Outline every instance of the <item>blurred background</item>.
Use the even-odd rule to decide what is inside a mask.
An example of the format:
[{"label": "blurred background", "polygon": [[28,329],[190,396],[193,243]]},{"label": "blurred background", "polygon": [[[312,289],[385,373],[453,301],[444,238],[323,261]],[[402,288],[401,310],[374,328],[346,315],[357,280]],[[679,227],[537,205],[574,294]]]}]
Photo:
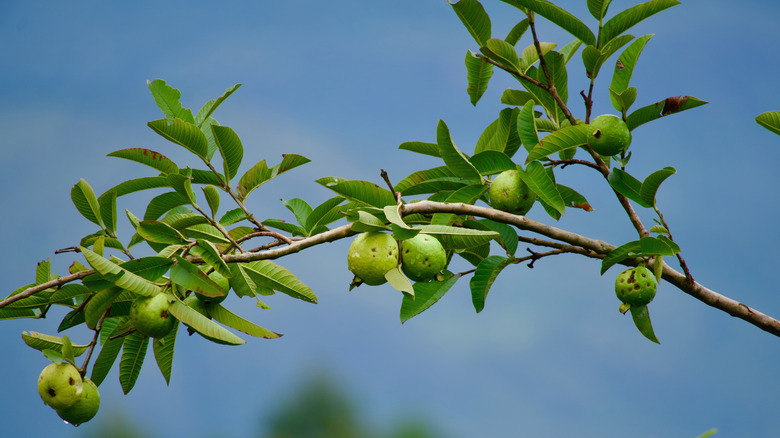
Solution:
[{"label": "blurred background", "polygon": [[[150,354],[132,393],[122,395],[115,368],[101,386],[101,411],[96,419],[77,428],[66,425],[39,399],[34,384],[47,359],[21,342],[25,329],[53,334],[64,313],[52,312],[47,319],[3,321],[0,396],[3,436],[121,436],[214,438],[340,436],[382,437],[569,436],[694,437],[715,426],[722,436],[773,436],[780,428],[776,407],[780,340],[697,301],[670,286],[662,285],[650,310],[661,346],[646,341],[619,311],[612,287],[617,268],[600,277],[598,261],[563,256],[508,270],[495,282],[482,313],[473,312],[467,281],[461,280],[437,305],[402,325],[398,315],[402,295],[388,286],[347,289],[352,275],[346,270],[347,241],[319,246],[278,261],[315,290],[320,302],[314,305],[276,295],[265,300],[272,310],[258,309],[252,300],[227,299],[226,308],[285,336],[278,340],[251,339],[242,347],[226,347],[183,335],[177,340],[172,380],[167,387]],[[73,245],[96,228],[78,215],[70,199],[70,187],[83,177],[100,193],[126,179],[154,174],[150,168],[104,155],[121,148],[144,147],[161,152],[181,165],[198,165],[179,148],[159,137],[144,124],[162,117],[145,83],[159,77],[181,90],[183,105],[196,109],[237,82],[244,84],[214,115],[240,135],[246,150],[241,172],[262,158],[275,165],[284,153],[300,153],[313,161],[263,186],[250,197],[249,208],[260,218],[295,219],[279,200],[300,197],[314,206],[333,195],[313,180],[329,175],[381,183],[380,168],[396,182],[416,170],[439,166],[439,160],[396,149],[402,141],[434,141],[437,120],[445,119],[459,148],[469,154],[483,129],[499,115],[501,91],[519,86],[498,70],[478,107],[469,104],[463,60],[467,49],[479,49],[445,0],[378,2],[313,0],[304,2],[237,1],[233,2],[0,2],[0,176],[2,296],[33,280],[36,262],[51,258],[53,271],[62,274],[77,256],[53,251]],[[636,129],[630,172],[640,178],[667,165],[678,169],[659,191],[659,203],[697,281],[773,316],[780,317],[780,297],[777,290],[778,138],[753,122],[758,113],[779,109],[777,1],[685,2],[630,29],[633,36],[655,33],[643,52],[631,83],[639,89],[635,108],[675,95],[692,95],[712,103]],[[601,177],[588,169],[570,167],[559,173],[560,182],[579,189],[596,211],[571,211],[554,225],[620,245],[636,236]],[[502,38],[522,16],[503,2],[484,0],[496,37]],[[569,100],[576,116],[584,113],[577,94],[587,85],[578,53],[569,65]],[[597,80],[595,114],[614,112],[607,98],[614,57]],[[563,45],[573,38],[540,19],[539,38]],[[152,194],[145,192],[120,198],[120,208],[140,214]],[[595,28],[584,0],[556,2]],[[91,334],[78,328],[67,333],[77,343],[88,343]],[[638,2],[614,0],[611,15]],[[528,217],[553,223],[537,205]],[[119,234],[126,242],[132,234],[123,220]],[[452,271],[468,269],[464,262],[455,261]]]}]

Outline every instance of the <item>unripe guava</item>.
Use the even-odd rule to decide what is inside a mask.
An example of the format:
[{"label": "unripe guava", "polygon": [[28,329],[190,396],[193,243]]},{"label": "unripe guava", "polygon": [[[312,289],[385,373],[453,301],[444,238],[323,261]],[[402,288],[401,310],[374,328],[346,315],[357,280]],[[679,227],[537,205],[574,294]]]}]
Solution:
[{"label": "unripe guava", "polygon": [[518,170],[507,170],[498,175],[492,182],[488,191],[490,200],[491,206],[499,210],[519,215],[525,215],[532,207],[536,199],[536,195],[530,189],[521,179]]},{"label": "unripe guava", "polygon": [[195,296],[196,296],[204,302],[209,304],[213,304],[220,303],[226,299],[230,288],[229,280],[217,271],[213,271],[209,276],[209,278],[219,285],[225,292],[225,295],[216,297],[211,297],[194,292]]},{"label": "unripe guava", "polygon": [[588,139],[588,143],[594,151],[603,156],[610,156],[619,154],[627,149],[631,143],[632,137],[631,133],[626,123],[619,117],[609,114],[597,116],[590,124]]},{"label": "unripe guava", "polygon": [[53,363],[44,368],[39,377],[37,386],[39,394],[44,403],[55,409],[63,409],[72,406],[78,401],[83,389],[83,381],[78,369],[70,363]]},{"label": "unripe guava", "polygon": [[366,232],[358,235],[351,243],[348,254],[348,269],[365,284],[372,285],[380,285],[386,283],[385,273],[397,265],[399,256],[397,242],[390,234],[379,232]]},{"label": "unripe guava", "polygon": [[75,426],[77,426],[92,419],[98,411],[100,403],[100,396],[97,386],[88,378],[83,378],[83,389],[77,402],[71,406],[63,409],[58,409],[57,413],[62,419]]},{"label": "unripe guava", "polygon": [[134,328],[140,333],[147,336],[155,338],[159,338],[163,337],[171,331],[177,322],[177,320],[173,315],[169,313],[169,303],[167,294],[160,293],[151,297],[139,297],[132,303],[129,314],[129,318]]},{"label": "unripe guava", "polygon": [[432,236],[424,234],[417,234],[414,238],[401,241],[401,252],[402,270],[407,277],[414,281],[426,281],[432,278],[446,267],[447,261],[446,252],[439,240]]},{"label": "unripe guava", "polygon": [[617,277],[615,285],[616,296],[624,303],[633,306],[644,306],[651,302],[656,294],[657,284],[655,276],[651,270],[643,266],[628,269],[620,273]]}]

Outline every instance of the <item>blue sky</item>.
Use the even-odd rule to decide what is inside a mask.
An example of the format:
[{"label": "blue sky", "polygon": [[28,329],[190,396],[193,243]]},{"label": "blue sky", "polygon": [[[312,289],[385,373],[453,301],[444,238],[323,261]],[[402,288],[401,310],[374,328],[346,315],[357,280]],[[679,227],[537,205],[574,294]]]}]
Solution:
[{"label": "blue sky", "polygon": [[[313,181],[326,175],[381,182],[378,171],[385,168],[396,182],[415,170],[437,166],[437,160],[396,149],[404,140],[434,141],[437,120],[445,119],[459,148],[469,153],[485,126],[498,116],[500,92],[516,85],[498,71],[481,103],[473,108],[466,94],[464,54],[478,48],[445,1],[400,0],[393,2],[330,1],[288,2],[3,2],[0,6],[0,130],[1,240],[5,244],[0,285],[7,293],[32,280],[36,262],[51,257],[55,272],[64,273],[75,256],[52,254],[55,249],[71,246],[95,228],[76,213],[69,196],[71,186],[83,176],[99,193],[125,179],[148,173],[145,167],[104,156],[123,147],[149,147],[181,163],[187,156],[146,128],[146,121],[162,118],[146,87],[146,80],[162,78],[182,91],[184,105],[196,108],[237,82],[244,84],[214,116],[238,132],[246,149],[242,170],[261,158],[278,163],[282,153],[300,153],[313,161],[253,193],[249,207],[262,217],[293,219],[278,200],[298,197],[317,204],[332,195]],[[780,385],[776,370],[780,352],[778,339],[695,300],[668,285],[662,285],[650,309],[661,346],[645,341],[618,311],[612,288],[617,269],[599,277],[599,263],[567,255],[538,262],[532,271],[520,265],[497,279],[482,313],[474,314],[465,280],[456,286],[438,305],[401,326],[398,317],[401,295],[387,286],[347,291],[346,242],[335,242],[280,260],[316,291],[321,303],[312,305],[276,296],[267,301],[274,309],[264,312],[248,301],[228,300],[228,308],[286,336],[275,341],[249,340],[246,346],[230,348],[183,336],[178,340],[171,384],[167,388],[151,357],[131,395],[122,396],[115,369],[101,387],[103,416],[120,410],[164,436],[245,437],[257,430],[260,417],[291,392],[296,382],[324,368],[359,401],[365,415],[382,428],[402,414],[420,413],[448,437],[573,436],[693,437],[715,426],[723,436],[772,436],[780,429],[775,401]],[[639,89],[636,107],[676,95],[693,95],[711,104],[640,127],[634,133],[632,172],[640,178],[667,165],[679,171],[661,187],[659,204],[698,282],[772,315],[780,316],[777,292],[778,138],[752,121],[761,112],[780,109],[778,77],[779,4],[774,1],[685,2],[632,28],[632,35],[655,34],[645,49],[631,83]],[[94,423],[76,429],[65,425],[38,399],[34,382],[47,360],[20,342],[23,329],[53,334],[62,313],[43,320],[3,321],[0,333],[2,386],[0,408],[4,434],[76,436]],[[554,225],[619,245],[635,236],[602,179],[588,170],[569,168],[558,177],[588,197],[595,212],[571,212]],[[521,17],[505,3],[485,0],[496,37],[502,37]],[[597,82],[596,113],[612,112],[606,91],[614,60],[610,61]],[[587,86],[577,54],[569,66],[570,102]],[[572,37],[541,22],[539,38],[565,45]],[[593,26],[583,1],[558,2]],[[119,207],[142,212],[147,195],[123,198]],[[528,217],[553,223],[537,206]],[[90,334],[76,329],[71,336],[86,344]],[[612,13],[636,3],[614,0]],[[582,117],[582,105],[571,105]]]}]

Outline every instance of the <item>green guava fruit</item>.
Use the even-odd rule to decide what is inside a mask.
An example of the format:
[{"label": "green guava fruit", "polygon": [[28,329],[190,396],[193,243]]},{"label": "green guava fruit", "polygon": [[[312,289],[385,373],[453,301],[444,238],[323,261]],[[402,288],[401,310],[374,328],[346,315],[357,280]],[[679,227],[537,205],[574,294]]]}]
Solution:
[{"label": "green guava fruit", "polygon": [[348,269],[365,284],[372,285],[380,285],[386,283],[385,273],[397,265],[399,256],[397,242],[390,234],[379,232],[366,232],[358,235],[351,244],[348,253]]},{"label": "green guava fruit", "polygon": [[83,378],[83,389],[79,398],[72,406],[65,408],[56,410],[58,415],[64,420],[72,425],[77,426],[92,419],[98,411],[100,403],[100,396],[97,386],[88,378]]},{"label": "green guava fruit", "polygon": [[227,298],[227,294],[230,288],[229,280],[217,271],[213,271],[209,276],[209,278],[219,285],[225,292],[225,295],[216,297],[211,297],[195,292],[193,293],[205,303],[212,304],[220,303]]},{"label": "green guava fruit", "polygon": [[83,382],[82,377],[77,368],[71,364],[63,362],[64,363],[53,363],[44,368],[39,377],[37,386],[39,394],[44,403],[55,409],[63,409],[72,406],[78,401],[83,389]]},{"label": "green guava fruit", "polygon": [[491,206],[499,210],[518,215],[525,215],[532,207],[536,199],[536,195],[521,179],[518,170],[508,170],[501,173],[492,181],[488,192],[490,200]]},{"label": "green guava fruit", "polygon": [[643,266],[628,269],[620,273],[617,277],[615,285],[616,296],[624,303],[633,306],[645,306],[651,302],[656,294],[657,284],[655,276],[651,270]]},{"label": "green guava fruit", "polygon": [[155,338],[159,338],[163,337],[171,331],[177,322],[177,320],[173,315],[169,313],[169,306],[168,295],[164,293],[160,293],[151,297],[139,297],[132,303],[129,314],[129,318],[134,328],[140,333],[147,336]]},{"label": "green guava fruit", "polygon": [[446,252],[439,240],[432,236],[424,234],[418,234],[414,237],[401,242],[401,252],[402,270],[409,279],[420,282],[429,280],[441,271],[447,264],[447,259]]},{"label": "green guava fruit", "polygon": [[212,303],[210,302],[204,302],[200,297],[195,294],[191,294],[183,300],[184,304],[206,317],[210,319],[210,317],[208,309]]},{"label": "green guava fruit", "polygon": [[597,116],[590,124],[588,139],[588,143],[593,150],[599,154],[605,156],[610,156],[619,154],[627,149],[631,143],[632,137],[631,133],[626,123],[619,117],[609,114]]}]

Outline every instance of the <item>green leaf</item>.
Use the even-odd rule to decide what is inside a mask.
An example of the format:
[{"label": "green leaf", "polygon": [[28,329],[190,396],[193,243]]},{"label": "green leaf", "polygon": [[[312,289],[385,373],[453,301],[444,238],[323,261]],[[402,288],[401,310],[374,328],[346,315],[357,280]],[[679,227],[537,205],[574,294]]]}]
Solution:
[{"label": "green leaf", "polygon": [[284,293],[294,298],[313,303],[317,303],[317,298],[311,289],[302,282],[291,272],[285,268],[268,260],[260,260],[248,264],[244,266],[245,270],[256,285]]},{"label": "green leaf", "polygon": [[188,204],[196,205],[196,197],[194,192],[192,188],[192,182],[191,178],[184,175],[178,174],[168,174],[167,178],[171,187],[175,189],[177,193],[188,200]]},{"label": "green leaf", "polygon": [[162,288],[135,274],[115,264],[84,247],[80,247],[81,252],[83,253],[89,264],[107,280],[119,287],[136,293],[145,296],[153,296],[162,292]]},{"label": "green leaf", "polygon": [[35,275],[36,286],[47,282],[51,280],[50,264],[50,258],[40,262],[36,266],[36,277]]},{"label": "green leaf", "polygon": [[10,319],[27,318],[36,318],[40,317],[40,313],[35,311],[32,309],[21,309],[5,307],[6,308],[0,308],[0,320]]},{"label": "green leaf", "polygon": [[603,18],[607,13],[608,7],[612,0],[587,0],[587,6],[589,11],[593,17],[601,22]]},{"label": "green leaf", "polygon": [[469,50],[465,58],[465,62],[467,73],[467,93],[470,98],[470,102],[475,106],[487,89],[489,81],[493,74],[493,65],[481,58],[477,57],[474,53]]},{"label": "green leaf", "polygon": [[[103,381],[115,362],[118,355],[124,344],[125,336],[119,336],[112,339],[108,339],[103,345],[93,365],[91,379],[98,387]],[[118,331],[111,334],[119,335]],[[118,326],[117,328],[122,328]]]},{"label": "green leaf", "polygon": [[637,96],[637,89],[634,87],[630,87],[619,94],[615,93],[612,89],[609,90],[610,94],[610,98],[614,108],[616,108],[621,114],[625,114],[635,101]]},{"label": "green leaf", "polygon": [[191,123],[194,122],[191,110],[182,107],[180,102],[181,94],[179,90],[167,85],[165,81],[160,79],[152,81],[147,81],[148,86],[156,103],[166,116],[168,120],[174,120],[174,118],[182,119]]},{"label": "green leaf", "polygon": [[505,39],[506,42],[514,46],[521,38],[529,26],[529,22],[527,17],[516,24],[510,31]]},{"label": "green leaf", "polygon": [[116,151],[108,154],[109,157],[116,157],[125,159],[143,164],[153,168],[165,174],[175,174],[179,172],[178,166],[171,160],[162,154],[145,148],[130,148]]},{"label": "green leaf", "polygon": [[139,191],[153,189],[163,187],[168,187],[168,179],[164,176],[157,176],[153,177],[145,177],[133,179],[120,183],[105,192],[115,192],[118,197]]},{"label": "green leaf", "polygon": [[137,232],[141,237],[150,242],[169,244],[188,244],[189,240],[184,237],[180,232],[163,222],[150,220],[144,220],[139,223],[136,229]]},{"label": "green leaf", "polygon": [[161,136],[166,139],[187,149],[206,161],[208,157],[208,141],[206,137],[199,127],[191,123],[176,118],[169,124],[167,119],[162,119],[148,122],[147,125]]},{"label": "green leaf", "polygon": [[229,281],[230,285],[238,297],[246,297],[244,296],[252,297],[256,295],[257,286],[246,271],[245,272],[244,264],[240,263],[232,263],[228,265],[231,274]]},{"label": "green leaf", "polygon": [[561,152],[587,144],[588,138],[588,125],[582,124],[567,126],[547,135],[541,140],[537,144],[529,153],[526,162],[530,162],[544,158],[554,153]]},{"label": "green leaf", "polygon": [[175,257],[176,262],[171,270],[171,281],[174,283],[192,291],[205,296],[214,298],[219,297],[223,297],[228,293],[195,265],[177,255]]},{"label": "green leaf", "polygon": [[312,212],[308,215],[304,224],[303,224],[309,236],[313,235],[321,231],[326,225],[344,218],[344,216],[341,212],[345,207],[341,205],[345,199],[345,198],[338,196],[327,200],[312,210]]},{"label": "green leaf", "polygon": [[[63,337],[48,335],[32,331],[29,332],[25,331],[22,334],[23,341],[32,348],[40,351],[47,350],[53,350],[62,353],[65,342]],[[70,346],[72,356],[77,357],[84,353],[89,347],[89,345],[71,345],[69,340],[67,342]]]},{"label": "green leaf", "polygon": [[111,287],[101,290],[92,296],[84,308],[84,317],[87,327],[94,330],[105,313],[114,302],[124,291],[118,287]]},{"label": "green leaf", "polygon": [[392,205],[396,203],[395,197],[389,190],[382,188],[371,182],[358,180],[346,180],[334,177],[327,177],[316,180],[316,182],[333,191],[347,199],[360,205],[382,208],[387,205]]},{"label": "green leaf", "polygon": [[612,188],[619,193],[643,207],[648,208],[653,206],[648,204],[642,199],[641,192],[642,183],[638,180],[623,170],[614,167],[608,178],[609,183]]},{"label": "green leaf", "polygon": [[[628,89],[630,81],[637,64],[638,58],[647,43],[654,35],[650,34],[638,38],[622,52],[616,63],[611,83],[609,89],[618,96]],[[619,111],[623,112],[623,108],[617,106],[613,97],[613,106]]]},{"label": "green leaf", "polygon": [[216,109],[234,92],[242,85],[240,83],[228,88],[218,99],[214,100],[209,100],[200,110],[195,118],[195,124],[200,127],[203,127],[205,121],[207,121]]},{"label": "green leaf", "polygon": [[759,114],[754,120],[761,126],[776,134],[780,135],[780,111],[770,111]]},{"label": "green leaf", "polygon": [[[514,227],[487,219],[482,219],[476,222],[487,230],[494,231],[498,233],[496,240],[502,248],[504,248],[508,255],[514,255],[518,246],[518,234]],[[471,221],[467,222],[470,227]]]},{"label": "green leaf", "polygon": [[149,338],[135,331],[125,337],[123,345],[123,350],[119,368],[119,379],[124,394],[128,394],[134,386],[140,372],[148,347]]},{"label": "green leaf", "polygon": [[[547,53],[544,57],[548,72],[561,100],[566,103],[568,96],[568,76],[566,70],[566,65],[564,56],[557,52],[552,51]],[[534,95],[536,100],[541,103],[545,110],[549,119],[554,122],[557,126],[561,126],[567,120],[564,112],[557,102],[549,92],[535,85],[527,80],[521,78],[520,81],[527,90]],[[549,85],[547,81],[547,77],[541,69],[532,66],[527,71],[527,75],[539,82]]]},{"label": "green leaf", "polygon": [[237,173],[243,157],[243,147],[240,139],[236,133],[231,128],[215,125],[211,125],[213,136],[218,147],[223,160],[223,168],[225,177],[227,181],[231,180]]},{"label": "green leaf", "polygon": [[437,144],[415,141],[411,142],[405,142],[399,145],[399,149],[406,150],[422,154],[436,157],[440,157],[439,148]]},{"label": "green leaf", "polygon": [[214,218],[218,212],[220,203],[220,198],[218,190],[213,185],[208,185],[201,188],[203,192],[210,209],[211,213],[211,217]]},{"label": "green leaf", "polygon": [[517,72],[522,72],[526,71],[522,68],[521,60],[514,46],[501,39],[490,39],[479,49],[483,54],[494,61],[498,62],[504,66]]},{"label": "green leaf", "polygon": [[[501,103],[505,105],[516,106],[524,106],[527,102],[536,100],[535,96],[529,92],[522,90],[506,89],[503,93],[501,99]],[[539,102],[535,102],[535,104],[542,104]]]},{"label": "green leaf", "polygon": [[507,146],[507,144],[510,140],[512,121],[515,109],[510,108],[506,108],[500,111],[499,117],[486,128],[480,136],[475,147],[475,154],[485,151],[496,151],[503,152]]},{"label": "green leaf", "polygon": [[557,188],[555,182],[541,163],[537,161],[533,161],[527,165],[525,171],[519,173],[522,180],[539,198],[542,201],[554,209],[561,215],[565,212],[565,204],[563,199]]},{"label": "green leaf", "polygon": [[647,256],[661,255],[662,256],[673,256],[680,252],[680,247],[666,236],[661,235],[657,237],[644,236],[640,240],[640,250],[642,255]]},{"label": "green leaf", "polygon": [[303,237],[307,235],[306,230],[302,227],[298,225],[286,222],[282,220],[276,219],[267,219],[261,222],[265,226],[278,229],[293,234],[294,236],[298,236]]},{"label": "green leaf", "polygon": [[[602,47],[627,30],[643,20],[661,11],[681,3],[677,0],[651,0],[625,10],[617,14],[605,23],[604,23],[600,37],[599,46]],[[595,41],[590,44],[596,45]]]},{"label": "green leaf", "polygon": [[112,234],[116,231],[117,221],[117,205],[116,201],[117,195],[115,191],[109,191],[98,197],[98,203],[102,221],[105,227],[106,231]]},{"label": "green leaf", "polygon": [[352,230],[356,232],[384,231],[388,229],[384,221],[370,213],[361,210],[357,212],[358,217],[356,222],[353,223]]},{"label": "green leaf", "polygon": [[517,3],[529,9],[546,18],[585,43],[591,45],[596,45],[596,38],[591,30],[577,18],[567,11],[546,0],[513,0]]},{"label": "green leaf", "polygon": [[73,298],[89,295],[91,292],[88,288],[80,284],[72,283],[60,287],[53,294],[49,296],[49,303],[56,304],[71,305],[73,301]]},{"label": "green leaf", "polygon": [[654,332],[649,315],[649,312],[647,306],[631,306],[629,309],[634,323],[636,327],[646,338],[655,343],[660,344],[658,339]]},{"label": "green leaf", "polygon": [[457,177],[445,166],[441,166],[432,169],[422,170],[415,172],[396,183],[394,189],[403,195],[407,196],[433,192],[443,190],[454,190],[465,185],[471,183]]},{"label": "green leaf", "polygon": [[245,344],[245,341],[220,325],[204,316],[197,311],[183,304],[177,300],[174,300],[169,307],[170,312],[180,321],[210,340],[218,343],[230,345],[238,345]]},{"label": "green leaf", "polygon": [[[520,64],[521,72],[525,73],[529,68],[539,60],[539,52],[534,43],[524,48],[520,56]],[[542,52],[542,56],[556,48],[558,44],[546,42],[540,42],[539,44]]]},{"label": "green leaf", "polygon": [[535,100],[528,100],[520,110],[517,116],[517,131],[524,147],[529,152],[531,152],[539,142],[538,134],[536,129],[534,113]]},{"label": "green leaf", "polygon": [[387,271],[384,275],[390,286],[404,294],[404,296],[410,296],[414,297],[414,289],[411,282],[401,271],[398,266],[394,266],[394,267]]},{"label": "green leaf", "polygon": [[478,170],[483,175],[490,175],[499,173],[508,170],[514,169],[516,165],[505,153],[492,150],[486,150],[471,157],[471,162]]},{"label": "green leaf", "polygon": [[227,326],[252,336],[268,339],[273,339],[281,337],[282,335],[264,328],[244,319],[237,315],[231,312],[220,304],[216,304],[209,308],[209,314],[217,321]]},{"label": "green leaf", "polygon": [[221,275],[229,279],[232,275],[232,274],[226,262],[222,258],[220,252],[214,244],[208,241],[199,239],[196,246],[192,248],[199,257],[203,258],[203,260],[215,269]]},{"label": "green leaf", "polygon": [[240,179],[238,186],[238,195],[239,199],[243,200],[255,189],[266,182],[291,169],[310,162],[309,158],[294,154],[283,154],[283,158],[282,162],[269,168],[264,160],[262,160],[249,169]]},{"label": "green leaf", "polygon": [[461,0],[456,3],[450,3],[458,17],[475,40],[480,46],[484,45],[491,35],[491,23],[488,15],[481,4],[476,0]]},{"label": "green leaf", "polygon": [[404,323],[413,317],[421,313],[429,308],[442,298],[446,292],[450,290],[460,277],[460,275],[454,275],[443,281],[433,281],[425,283],[417,282],[413,285],[414,295],[404,294],[400,311],[400,318],[402,323]]},{"label": "green leaf", "polygon": [[478,265],[470,282],[470,288],[474,307],[477,313],[481,312],[484,308],[487,295],[493,283],[502,270],[507,266],[512,263],[513,258],[502,257],[498,256],[488,256]]},{"label": "green leaf", "polygon": [[177,192],[167,192],[153,198],[148,205],[144,215],[144,220],[156,220],[171,210],[177,207],[190,204],[189,198]]},{"label": "green leaf", "polygon": [[601,275],[603,275],[608,269],[616,264],[621,262],[627,258],[635,256],[641,251],[640,241],[633,241],[624,244],[614,249],[602,260]]},{"label": "green leaf", "polygon": [[240,208],[227,211],[220,219],[219,222],[222,226],[228,226],[249,218],[245,212]]},{"label": "green leaf", "polygon": [[304,225],[312,211],[312,207],[305,201],[299,198],[294,198],[287,201],[281,199],[282,202],[288,210],[290,210],[295,216],[299,224]]},{"label": "green leaf", "polygon": [[638,109],[633,112],[627,117],[626,122],[630,131],[643,124],[665,116],[697,107],[709,103],[692,96],[674,96]]},{"label": "green leaf", "polygon": [[178,330],[179,324],[176,324],[172,330],[162,338],[157,338],[153,340],[153,352],[158,366],[167,384],[169,384],[171,375],[175,342]]},{"label": "green leaf", "polygon": [[713,435],[714,435],[719,431],[715,428],[713,428],[700,435],[697,437],[695,438],[708,438]]},{"label": "green leaf", "polygon": [[[487,185],[477,184],[474,184],[465,186],[448,195],[443,202],[452,203],[460,203],[473,205],[488,189]],[[451,213],[435,213],[431,221],[431,224],[446,225],[451,225],[456,219],[458,215]]]},{"label": "green leaf", "polygon": [[476,247],[487,243],[499,235],[494,231],[488,231],[443,225],[419,225],[419,229],[421,233],[435,235],[442,235],[447,242],[446,248],[450,249],[463,249]]},{"label": "green leaf", "polygon": [[671,167],[665,167],[665,168],[652,173],[644,180],[640,188],[640,197],[647,205],[655,206],[656,202],[656,193],[661,183],[670,176],[676,173],[675,169]]},{"label": "green leaf", "polygon": [[84,179],[80,179],[79,182],[74,185],[71,191],[71,198],[73,202],[80,214],[90,221],[102,227],[101,215],[97,198],[92,188]]},{"label": "green leaf", "polygon": [[451,140],[450,132],[444,121],[440,120],[437,129],[437,142],[441,156],[447,166],[455,175],[467,180],[481,182],[481,176],[478,171],[469,160],[467,156],[460,151]]},{"label": "green leaf", "polygon": [[586,72],[586,76],[589,78],[596,78],[602,66],[606,61],[610,57],[621,47],[633,39],[633,35],[624,35],[615,39],[601,49],[589,45],[583,50],[582,57]]}]

